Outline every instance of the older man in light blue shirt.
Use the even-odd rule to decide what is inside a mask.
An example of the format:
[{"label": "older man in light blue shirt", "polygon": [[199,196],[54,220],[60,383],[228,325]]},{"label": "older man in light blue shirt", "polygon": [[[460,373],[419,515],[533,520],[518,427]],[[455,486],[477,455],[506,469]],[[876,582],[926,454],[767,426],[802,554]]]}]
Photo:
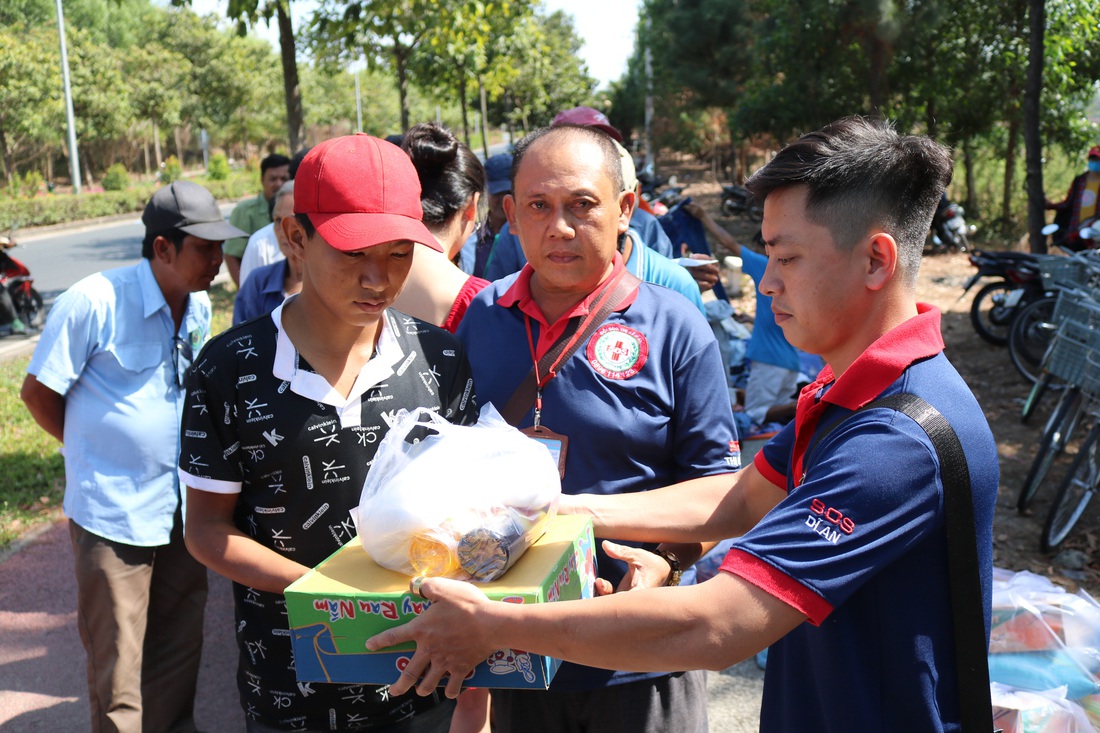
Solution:
[{"label": "older man in light blue shirt", "polygon": [[187,553],[182,540],[182,501],[176,471],[184,396],[184,375],[192,359],[210,335],[211,304],[205,292],[222,264],[222,240],[242,233],[225,222],[213,197],[198,184],[180,181],[157,191],[143,213],[146,232],[141,263],[86,277],[60,296],[52,309],[28,370],[21,395],[38,424],[64,443],[66,475],[65,511],[70,523],[78,585],[78,626],[86,650],[92,731],[195,731],[193,712],[206,593],[206,570]]}]

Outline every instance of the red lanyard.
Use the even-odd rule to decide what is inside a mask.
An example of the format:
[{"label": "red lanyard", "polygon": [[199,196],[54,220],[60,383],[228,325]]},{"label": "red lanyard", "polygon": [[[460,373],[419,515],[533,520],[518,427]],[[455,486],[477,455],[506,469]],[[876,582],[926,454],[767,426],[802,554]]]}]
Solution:
[{"label": "red lanyard", "polygon": [[602,290],[592,302],[589,307],[589,311],[569,340],[561,350],[559,355],[549,367],[545,375],[540,377],[539,368],[539,361],[536,352],[530,318],[525,312],[524,317],[530,353],[532,358],[536,385],[536,391],[534,417],[534,427],[538,428],[540,424],[542,404],[542,389],[547,384],[557,375],[557,371],[563,361],[573,353],[573,348],[577,341],[585,334],[592,319],[596,316],[606,300],[612,296],[625,268],[623,268]]}]

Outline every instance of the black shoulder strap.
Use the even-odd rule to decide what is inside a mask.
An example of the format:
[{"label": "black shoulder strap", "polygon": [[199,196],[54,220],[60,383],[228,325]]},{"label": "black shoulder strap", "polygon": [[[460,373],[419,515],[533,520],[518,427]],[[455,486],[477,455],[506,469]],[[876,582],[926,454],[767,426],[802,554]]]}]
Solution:
[{"label": "black shoulder strap", "polygon": [[[946,418],[922,398],[904,392],[878,398],[855,412],[876,408],[893,409],[910,417],[926,432],[938,456],[945,495],[946,533],[948,548],[948,567],[954,626],[956,661],[961,713],[961,728],[964,733],[985,733],[992,730],[993,720],[980,572],[977,550],[972,490],[966,458],[958,437]],[[838,426],[842,420],[826,428],[814,444]]]}]

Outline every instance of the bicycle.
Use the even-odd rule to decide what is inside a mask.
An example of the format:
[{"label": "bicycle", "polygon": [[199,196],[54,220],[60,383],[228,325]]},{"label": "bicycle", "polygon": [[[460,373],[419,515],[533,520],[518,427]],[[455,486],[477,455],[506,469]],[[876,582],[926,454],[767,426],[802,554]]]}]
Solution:
[{"label": "bicycle", "polygon": [[[1017,371],[1026,379],[1034,384],[1038,382],[1041,375],[1041,365],[1058,324],[1054,321],[1054,311],[1058,293],[1064,290],[1085,289],[1092,290],[1100,280],[1100,267],[1090,255],[1076,254],[1070,256],[1045,259],[1037,263],[1048,296],[1036,300],[1023,307],[1016,316],[1009,331],[1008,345],[1010,358]],[[1026,422],[1034,406],[1034,400],[1029,399],[1021,418]]]},{"label": "bicycle", "polygon": [[[1073,463],[1064,479],[1050,508],[1040,539],[1041,551],[1049,554],[1062,544],[1084,513],[1097,489],[1100,478],[1100,420],[1096,420],[1083,442]],[[1087,357],[1087,365],[1080,389],[1093,400],[1100,395],[1100,348],[1100,332],[1091,331],[1093,351]]]},{"label": "bicycle", "polygon": [[[1084,380],[1095,337],[1093,329],[1074,320],[1064,320],[1057,333],[1043,362],[1044,373],[1033,392],[1053,379],[1061,379],[1067,387],[1047,422],[1039,446],[1017,498],[1017,510],[1022,513],[1027,510],[1057,457],[1065,448],[1083,416],[1092,410],[1091,398],[1076,385]],[[1100,319],[1100,305],[1093,305],[1092,314]]]}]

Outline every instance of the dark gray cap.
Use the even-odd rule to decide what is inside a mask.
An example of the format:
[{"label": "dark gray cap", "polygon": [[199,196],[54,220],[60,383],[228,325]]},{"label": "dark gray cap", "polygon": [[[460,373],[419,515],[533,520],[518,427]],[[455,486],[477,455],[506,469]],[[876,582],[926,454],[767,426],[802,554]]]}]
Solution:
[{"label": "dark gray cap", "polygon": [[249,236],[249,234],[228,223],[224,218],[216,201],[211,193],[201,185],[188,181],[178,180],[156,191],[146,206],[142,217],[147,233],[158,233],[173,229],[178,229],[193,236],[210,241],[222,241],[232,238]]}]

